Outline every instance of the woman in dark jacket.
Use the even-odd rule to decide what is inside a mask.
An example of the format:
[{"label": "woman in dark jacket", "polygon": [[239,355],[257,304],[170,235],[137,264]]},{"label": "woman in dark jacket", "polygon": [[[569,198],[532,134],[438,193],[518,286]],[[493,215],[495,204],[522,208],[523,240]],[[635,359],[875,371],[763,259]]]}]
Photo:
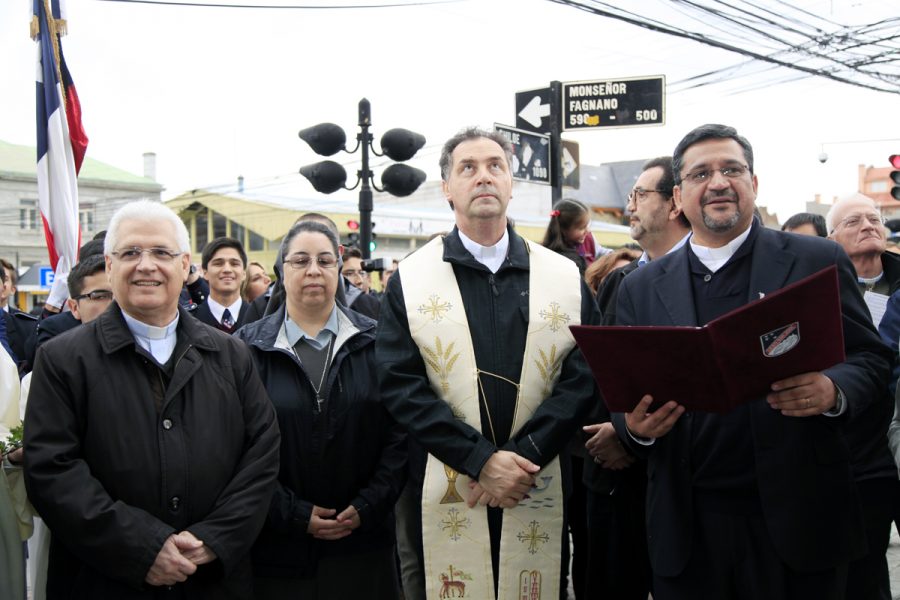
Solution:
[{"label": "woman in dark jacket", "polygon": [[260,599],[300,598],[317,600],[357,598],[396,600],[399,596],[394,559],[394,528],[393,507],[404,484],[406,469],[405,435],[381,404],[378,394],[374,348],[375,322],[346,308],[334,301],[338,280],[338,243],[333,233],[320,223],[306,221],[294,225],[282,244],[286,303],[276,312],[239,330],[236,335],[248,344],[277,413],[282,433],[280,478],[265,525],[252,551],[255,595]]}]

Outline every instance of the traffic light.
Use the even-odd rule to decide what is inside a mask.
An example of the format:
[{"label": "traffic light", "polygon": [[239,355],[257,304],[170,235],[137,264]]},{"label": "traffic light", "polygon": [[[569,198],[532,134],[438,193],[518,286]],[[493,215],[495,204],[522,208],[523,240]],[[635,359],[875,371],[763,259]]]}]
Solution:
[{"label": "traffic light", "polygon": [[301,130],[298,135],[319,155],[330,156],[342,151],[352,154],[361,149],[361,168],[357,171],[358,181],[351,187],[346,187],[347,173],[343,166],[333,161],[324,161],[302,167],[300,172],[318,192],[328,194],[343,188],[351,190],[359,186],[359,214],[358,233],[351,233],[359,242],[363,258],[368,259],[376,244],[372,232],[371,215],[374,210],[372,189],[401,197],[414,193],[426,179],[425,172],[405,164],[392,164],[381,175],[382,188],[378,188],[373,181],[374,174],[369,167],[369,152],[377,156],[385,156],[399,163],[409,160],[425,145],[425,137],[415,132],[401,128],[390,129],[381,137],[381,152],[376,151],[372,144],[374,139],[369,129],[372,124],[371,103],[363,97],[358,104],[358,124],[357,147],[351,150],[346,147],[347,135],[341,127],[333,123],[322,123]]},{"label": "traffic light", "polygon": [[891,189],[891,196],[896,200],[900,200],[900,154],[894,154],[889,157],[889,161],[893,169],[890,173],[890,178],[892,186]]},{"label": "traffic light", "polygon": [[347,221],[347,225],[348,229],[354,232],[359,230],[359,222],[351,219]]}]

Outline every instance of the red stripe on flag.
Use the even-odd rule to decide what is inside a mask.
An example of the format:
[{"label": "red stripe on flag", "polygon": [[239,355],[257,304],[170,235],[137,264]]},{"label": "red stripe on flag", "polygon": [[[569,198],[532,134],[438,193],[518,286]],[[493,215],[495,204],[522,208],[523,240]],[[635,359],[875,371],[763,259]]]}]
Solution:
[{"label": "red stripe on flag", "polygon": [[80,171],[88,143],[88,139],[82,124],[82,113],[79,99],[74,85],[65,85],[66,103],[66,113],[75,166],[76,176]]},{"label": "red stripe on flag", "polygon": [[41,213],[42,222],[46,240],[51,267],[55,273],[59,257],[55,247],[53,233],[47,220],[43,213]]}]

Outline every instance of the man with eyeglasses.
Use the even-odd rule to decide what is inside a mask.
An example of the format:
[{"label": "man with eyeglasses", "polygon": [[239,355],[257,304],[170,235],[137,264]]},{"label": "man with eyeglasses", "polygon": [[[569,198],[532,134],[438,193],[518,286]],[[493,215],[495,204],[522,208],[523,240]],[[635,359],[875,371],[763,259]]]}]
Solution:
[{"label": "man with eyeglasses", "polygon": [[[641,460],[637,461],[620,443],[605,405],[599,405],[584,432],[591,436],[587,443],[587,449],[593,460],[585,463],[583,480],[588,489],[587,508],[590,537],[589,544],[589,562],[592,566],[587,575],[587,597],[646,598],[650,590],[650,572],[645,527],[646,463]],[[690,233],[690,225],[680,208],[675,205],[673,196],[674,180],[671,156],[662,156],[647,161],[628,196],[626,207],[632,238],[642,246],[643,253],[640,258],[612,272],[597,291],[597,302],[602,314],[602,325],[614,325],[616,320],[615,309],[619,286],[626,276],[648,262],[675,251],[685,244]]]},{"label": "man with eyeglasses", "polygon": [[895,354],[894,375],[882,393],[887,395],[887,401],[879,403],[849,425],[847,436],[853,458],[854,473],[864,515],[868,554],[850,564],[847,590],[856,598],[880,599],[890,597],[890,579],[886,552],[889,544],[891,524],[896,515],[900,516],[900,481],[888,442],[888,430],[893,412],[891,399],[896,389],[898,337],[896,299],[888,299],[900,289],[900,257],[886,251],[886,239],[882,216],[873,199],[859,193],[837,200],[825,217],[830,239],[840,244],[854,264],[859,286],[869,307],[874,324]]},{"label": "man with eyeglasses", "polygon": [[647,528],[654,596],[658,600],[705,598],[844,599],[846,566],[865,552],[865,540],[844,429],[855,418],[883,401],[890,368],[890,355],[871,324],[850,261],[842,249],[826,240],[765,229],[753,215],[758,186],[751,144],[732,127],[710,124],[695,128],[680,141],[673,154],[674,200],[692,225],[692,236],[685,246],[638,269],[621,282],[617,306],[617,325],[698,326],[831,265],[838,266],[846,361],[820,372],[801,373],[769,384],[772,392],[750,400],[727,414],[688,412],[674,400],[651,412],[652,396],[643,396],[632,413],[612,415],[621,440],[648,461]]},{"label": "man with eyeglasses", "polygon": [[29,498],[52,532],[46,598],[253,598],[248,552],[265,518],[278,470],[279,433],[273,409],[245,345],[223,332],[204,326],[179,307],[179,295],[190,268],[189,238],[183,222],[168,208],[158,202],[140,201],[122,206],[112,218],[105,241],[105,263],[114,302],[98,317],[46,343],[37,354],[25,420],[25,474]]},{"label": "man with eyeglasses", "polygon": [[[856,270],[861,291],[889,296],[900,288],[900,256],[886,252],[886,235],[883,218],[873,199],[858,193],[836,201],[826,215],[826,225],[830,238],[842,246],[852,261]],[[880,311],[873,310],[873,317],[883,313],[883,303]]]}]

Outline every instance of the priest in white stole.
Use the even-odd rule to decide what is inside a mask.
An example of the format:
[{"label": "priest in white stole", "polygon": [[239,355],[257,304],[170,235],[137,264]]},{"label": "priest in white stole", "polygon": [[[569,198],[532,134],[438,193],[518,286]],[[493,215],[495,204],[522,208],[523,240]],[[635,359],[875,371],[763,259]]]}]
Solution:
[{"label": "priest in white stole", "polygon": [[[430,600],[459,597],[534,600],[559,598],[565,526],[565,467],[559,456],[598,399],[592,377],[569,332],[569,325],[600,322],[596,306],[574,263],[516,235],[506,217],[512,186],[509,143],[498,134],[473,128],[461,131],[445,144],[440,161],[444,192],[455,215],[456,227],[403,260],[387,288],[376,340],[376,354],[383,368],[380,384],[383,401],[397,421],[407,428],[411,441],[411,481],[421,492],[422,555],[426,597]],[[416,457],[416,444],[424,450]]]}]

